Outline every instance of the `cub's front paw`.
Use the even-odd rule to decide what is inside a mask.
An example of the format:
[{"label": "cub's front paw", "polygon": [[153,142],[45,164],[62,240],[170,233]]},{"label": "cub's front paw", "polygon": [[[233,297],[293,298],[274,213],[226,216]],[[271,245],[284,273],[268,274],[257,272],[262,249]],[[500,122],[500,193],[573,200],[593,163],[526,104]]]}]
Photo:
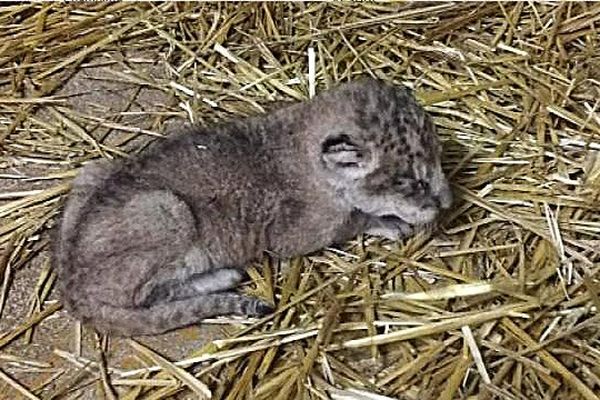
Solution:
[{"label": "cub's front paw", "polygon": [[381,236],[391,240],[398,240],[411,235],[414,233],[414,226],[407,223],[395,216],[391,215],[389,216],[373,217],[370,222],[370,226],[366,231],[367,234]]}]

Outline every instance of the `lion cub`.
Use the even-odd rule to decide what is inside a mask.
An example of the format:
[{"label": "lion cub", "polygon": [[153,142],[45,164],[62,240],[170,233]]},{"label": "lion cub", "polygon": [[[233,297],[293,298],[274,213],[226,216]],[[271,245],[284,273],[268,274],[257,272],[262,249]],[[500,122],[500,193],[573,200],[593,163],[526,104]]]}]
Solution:
[{"label": "lion cub", "polygon": [[407,90],[369,78],[341,85],[310,100],[278,110],[273,113],[208,128],[201,127],[169,137],[133,159],[87,164],[75,180],[56,232],[54,259],[59,271],[63,301],[70,313],[100,330],[125,335],[154,334],[192,324],[204,318],[222,314],[265,315],[272,307],[258,299],[237,293],[233,290],[243,277],[244,267],[268,250],[283,257],[306,254],[364,232],[396,239],[411,234],[414,227],[430,222],[451,203],[451,193],[440,164],[440,147],[433,122]]}]

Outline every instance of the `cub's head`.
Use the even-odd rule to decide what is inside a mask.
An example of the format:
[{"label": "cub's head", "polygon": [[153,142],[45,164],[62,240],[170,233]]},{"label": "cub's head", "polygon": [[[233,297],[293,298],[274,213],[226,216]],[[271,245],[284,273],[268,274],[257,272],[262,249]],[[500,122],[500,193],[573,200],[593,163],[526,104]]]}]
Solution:
[{"label": "cub's head", "polygon": [[320,113],[319,122],[322,126],[320,137],[320,163],[327,180],[333,185],[338,195],[346,205],[372,215],[398,218],[409,224],[423,224],[431,222],[441,210],[451,207],[452,196],[448,182],[441,168],[441,148],[433,122],[407,89],[390,85],[373,79],[365,79],[344,85],[315,100],[316,112]]}]

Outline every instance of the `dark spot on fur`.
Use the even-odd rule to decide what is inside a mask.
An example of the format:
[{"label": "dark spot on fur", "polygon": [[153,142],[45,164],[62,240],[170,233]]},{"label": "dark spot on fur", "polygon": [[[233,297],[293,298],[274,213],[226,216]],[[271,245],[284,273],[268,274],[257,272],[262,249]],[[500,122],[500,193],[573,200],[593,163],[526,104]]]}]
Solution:
[{"label": "dark spot on fur", "polygon": [[385,120],[382,122],[383,132],[387,134],[390,131],[391,125],[389,121],[390,120]]},{"label": "dark spot on fur", "polygon": [[380,123],[380,119],[378,115],[374,113],[370,115],[369,119],[369,123],[371,127],[377,127]]}]

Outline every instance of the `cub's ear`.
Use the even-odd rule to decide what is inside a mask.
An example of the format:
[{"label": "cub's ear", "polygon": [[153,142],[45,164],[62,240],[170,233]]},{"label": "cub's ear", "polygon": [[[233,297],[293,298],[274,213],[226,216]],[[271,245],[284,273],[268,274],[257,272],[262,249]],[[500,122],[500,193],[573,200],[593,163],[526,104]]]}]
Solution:
[{"label": "cub's ear", "polygon": [[352,139],[349,135],[343,134],[329,136],[322,144],[321,153],[322,162],[327,169],[346,178],[354,179],[366,176],[373,168],[374,161],[370,150],[365,146]]}]

